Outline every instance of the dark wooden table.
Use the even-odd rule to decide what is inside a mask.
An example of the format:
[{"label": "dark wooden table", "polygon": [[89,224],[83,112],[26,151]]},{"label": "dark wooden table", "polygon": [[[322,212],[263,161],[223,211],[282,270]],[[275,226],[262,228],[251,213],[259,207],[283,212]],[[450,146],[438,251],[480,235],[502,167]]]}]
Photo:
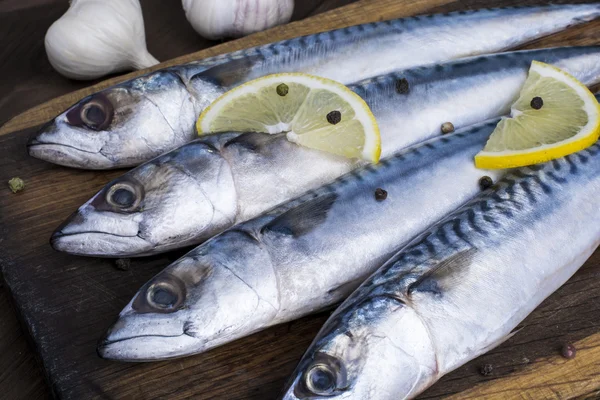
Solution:
[{"label": "dark wooden table", "polygon": [[[0,82],[0,123],[20,115],[0,128],[0,185],[13,176],[22,176],[29,183],[26,192],[16,195],[0,189],[0,265],[9,284],[4,292],[0,288],[0,399],[46,399],[50,396],[33,354],[42,354],[52,391],[68,399],[226,398],[263,400],[280,389],[328,314],[324,313],[283,324],[206,353],[178,360],[153,363],[112,363],[94,356],[98,332],[102,333],[134,293],[149,278],[173,258],[173,254],[133,261],[129,272],[115,270],[111,260],[68,256],[51,250],[47,239],[54,228],[72,211],[120,171],[83,172],[45,164],[26,155],[25,142],[36,127],[87,94],[111,84],[105,81],[94,87],[56,98],[60,95],[94,83],[68,81],[51,70],[42,45],[45,31],[67,8],[67,0],[1,0],[0,11],[0,64],[4,73]],[[573,278],[540,305],[523,323],[517,335],[498,347],[449,374],[422,395],[420,399],[494,399],[600,399],[600,249]],[[188,54],[217,43],[201,40],[189,27],[177,0],[142,0],[150,50],[160,61],[185,54],[187,60],[266,43],[274,38],[286,38],[352,24],[413,15],[482,7],[542,4],[551,0],[364,0],[339,10],[196,53]],[[525,48],[600,44],[600,19],[528,44]],[[298,0],[295,20],[353,1],[349,0]],[[21,320],[27,319],[28,335],[23,334],[8,301],[16,298]],[[578,357],[568,361],[559,355],[564,343],[575,343]],[[492,374],[484,376],[479,372],[484,364],[494,365]],[[30,351],[25,338],[35,337],[36,353]],[[22,111],[50,99],[54,99],[27,113]],[[580,0],[552,0],[561,4]]]},{"label": "dark wooden table", "polygon": [[[98,81],[72,81],[61,76],[53,70],[47,59],[43,43],[44,36],[49,26],[68,9],[68,0],[1,0],[0,5],[0,125],[25,110],[58,96],[93,84]],[[0,286],[0,399],[44,399],[50,396],[35,359],[10,304],[9,297],[4,288]],[[200,38],[187,22],[179,1],[141,0],[145,23],[148,48],[151,54],[162,61],[203,49],[219,43]],[[297,0],[292,20],[297,20],[356,1],[352,0]]]}]

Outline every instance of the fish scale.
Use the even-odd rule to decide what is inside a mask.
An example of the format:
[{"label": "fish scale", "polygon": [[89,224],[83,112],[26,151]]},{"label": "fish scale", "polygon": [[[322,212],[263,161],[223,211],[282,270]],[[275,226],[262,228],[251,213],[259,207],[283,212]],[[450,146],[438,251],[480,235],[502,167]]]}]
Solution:
[{"label": "fish scale", "polygon": [[[410,18],[366,24],[288,40],[153,72],[109,88],[85,98],[44,126],[27,147],[31,156],[62,165],[86,169],[106,169],[134,166],[193,140],[196,136],[194,124],[200,112],[225,91],[257,77],[280,72],[303,72],[337,80],[346,84],[392,71],[474,55],[501,51],[534,39],[595,18],[600,14],[600,4],[588,4],[545,6],[472,11]],[[84,121],[90,104],[102,120],[99,126]]]},{"label": "fish scale", "polygon": [[[56,249],[76,254],[124,257],[146,255],[199,243],[233,225],[255,217],[275,206],[324,184],[364,164],[360,162],[309,149],[290,143],[284,134],[268,135],[257,133],[225,133],[205,136],[142,165],[110,183],[77,211],[53,236],[52,243]],[[393,73],[351,85],[350,89],[363,97],[372,110],[380,126],[383,157],[390,156],[404,148],[441,134],[441,124],[451,121],[457,130],[508,113],[526,79],[531,60],[536,60],[556,65],[589,85],[600,82],[600,47],[591,46],[524,51],[477,57]],[[144,194],[138,209],[125,211],[105,205],[112,187],[128,182]],[[162,175],[172,170],[170,178],[157,187],[155,174]],[[396,90],[399,81],[408,90]],[[187,173],[176,173],[182,169]]]},{"label": "fish scale", "polygon": [[[283,398],[287,400],[313,398],[320,389],[330,391],[326,398],[381,400],[414,397],[445,374],[503,342],[531,311],[575,273],[600,243],[600,209],[596,201],[600,193],[600,143],[588,149],[544,164],[521,168],[510,172],[495,185],[444,218],[405,247],[388,261],[358,288],[327,321],[300,363]],[[318,386],[328,379],[328,388]],[[415,332],[421,335],[420,339],[410,335]]]}]

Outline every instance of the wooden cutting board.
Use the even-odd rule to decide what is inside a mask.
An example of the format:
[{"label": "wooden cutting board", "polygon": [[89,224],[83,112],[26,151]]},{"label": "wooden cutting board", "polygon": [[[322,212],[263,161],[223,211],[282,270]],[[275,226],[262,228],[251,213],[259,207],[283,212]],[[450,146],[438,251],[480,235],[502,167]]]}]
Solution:
[{"label": "wooden cutting board", "polygon": [[[134,260],[127,271],[117,270],[112,260],[76,257],[54,252],[47,243],[52,230],[81,204],[122,171],[100,172],[79,171],[51,165],[26,156],[25,143],[38,125],[45,122],[84,96],[145,71],[141,71],[110,80],[41,105],[13,119],[0,129],[0,266],[20,319],[30,336],[53,394],[60,399],[184,399],[274,399],[328,314],[324,313],[275,327],[201,355],[171,361],[141,364],[111,362],[100,359],[95,352],[96,342],[143,283],[180,254]],[[600,398],[600,254],[598,250],[581,270],[563,287],[540,306],[523,324],[517,335],[496,349],[451,373],[423,394],[421,398],[524,398],[531,399]],[[462,9],[544,3],[539,1],[364,0],[349,6],[170,61],[157,66],[164,67],[273,41],[355,24],[431,12],[444,12]],[[527,47],[600,44],[600,20],[538,41]],[[15,196],[4,184],[14,175],[26,180],[27,190]],[[576,343],[578,357],[568,361],[560,357],[560,347],[567,342]],[[491,374],[483,377],[478,371],[484,363],[494,366]]]}]

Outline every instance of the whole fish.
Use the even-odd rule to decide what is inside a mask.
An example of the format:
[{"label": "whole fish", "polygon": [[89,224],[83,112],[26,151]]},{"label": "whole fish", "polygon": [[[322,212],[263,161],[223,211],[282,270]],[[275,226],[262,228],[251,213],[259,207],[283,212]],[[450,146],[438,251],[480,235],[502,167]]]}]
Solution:
[{"label": "whole fish", "polygon": [[497,120],[472,129],[432,140],[383,160],[377,166],[369,165],[358,169],[321,188],[314,190],[255,219],[240,224],[209,240],[169,266],[143,286],[99,345],[99,354],[104,358],[134,361],[148,361],[199,353],[273,325],[301,317],[341,301],[403,244],[480,192],[480,179],[487,175],[495,181],[504,171],[484,171],[474,168],[473,157],[485,143]]},{"label": "whole fish", "polygon": [[483,193],[430,229],[386,263],[344,302],[325,324],[295,371],[283,399],[288,400],[326,399],[389,400],[413,398],[445,374],[493,348],[511,336],[511,331],[546,298],[570,278],[600,244],[600,208],[597,201],[600,195],[600,144],[545,165],[519,169],[509,174],[493,188]]},{"label": "whole fish", "polygon": [[194,123],[202,110],[224,92],[246,81],[272,73],[289,71],[311,73],[347,83],[400,69],[478,54],[497,52],[600,16],[600,3],[587,4],[494,9],[415,17],[355,26],[279,42],[236,52],[201,61],[163,69],[125,82],[85,98],[44,126],[28,146],[31,156],[62,165],[87,169],[107,169],[137,165],[196,138]]},{"label": "whole fish", "polygon": [[[157,158],[114,180],[87,202],[54,233],[51,242],[55,249],[81,255],[128,257],[152,254],[202,242],[236,223],[248,220],[275,206],[329,182],[362,164],[354,161],[298,146],[289,142],[284,135],[269,135],[258,133],[226,133],[206,136]],[[382,156],[388,156],[412,144],[441,134],[441,125],[450,120],[457,129],[509,113],[511,105],[518,97],[532,60],[542,61],[562,68],[587,84],[600,82],[600,47],[567,47],[484,56],[402,71],[374,78],[351,86],[371,107],[380,127],[383,146]],[[410,90],[399,93],[396,87],[399,81]]]}]

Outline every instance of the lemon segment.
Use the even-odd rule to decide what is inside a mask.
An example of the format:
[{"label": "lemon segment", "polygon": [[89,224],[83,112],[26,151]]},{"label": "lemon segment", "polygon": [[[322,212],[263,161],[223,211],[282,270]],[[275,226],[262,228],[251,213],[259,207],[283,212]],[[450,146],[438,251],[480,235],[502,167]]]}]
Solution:
[{"label": "lemon segment", "polygon": [[303,146],[335,154],[349,158],[358,158],[378,163],[381,151],[381,142],[379,130],[374,116],[365,101],[345,86],[332,80],[300,73],[284,73],[267,76],[250,81],[223,94],[201,113],[196,124],[198,134],[225,132],[229,131],[275,133],[285,133],[288,140]]},{"label": "lemon segment", "polygon": [[528,77],[521,91],[519,99],[513,104],[510,116],[501,120],[487,142],[485,148],[474,157],[477,168],[488,169],[510,168],[541,163],[565,156],[589,147],[597,141],[600,135],[600,107],[596,99],[586,86],[570,75],[551,65],[533,61]]}]

